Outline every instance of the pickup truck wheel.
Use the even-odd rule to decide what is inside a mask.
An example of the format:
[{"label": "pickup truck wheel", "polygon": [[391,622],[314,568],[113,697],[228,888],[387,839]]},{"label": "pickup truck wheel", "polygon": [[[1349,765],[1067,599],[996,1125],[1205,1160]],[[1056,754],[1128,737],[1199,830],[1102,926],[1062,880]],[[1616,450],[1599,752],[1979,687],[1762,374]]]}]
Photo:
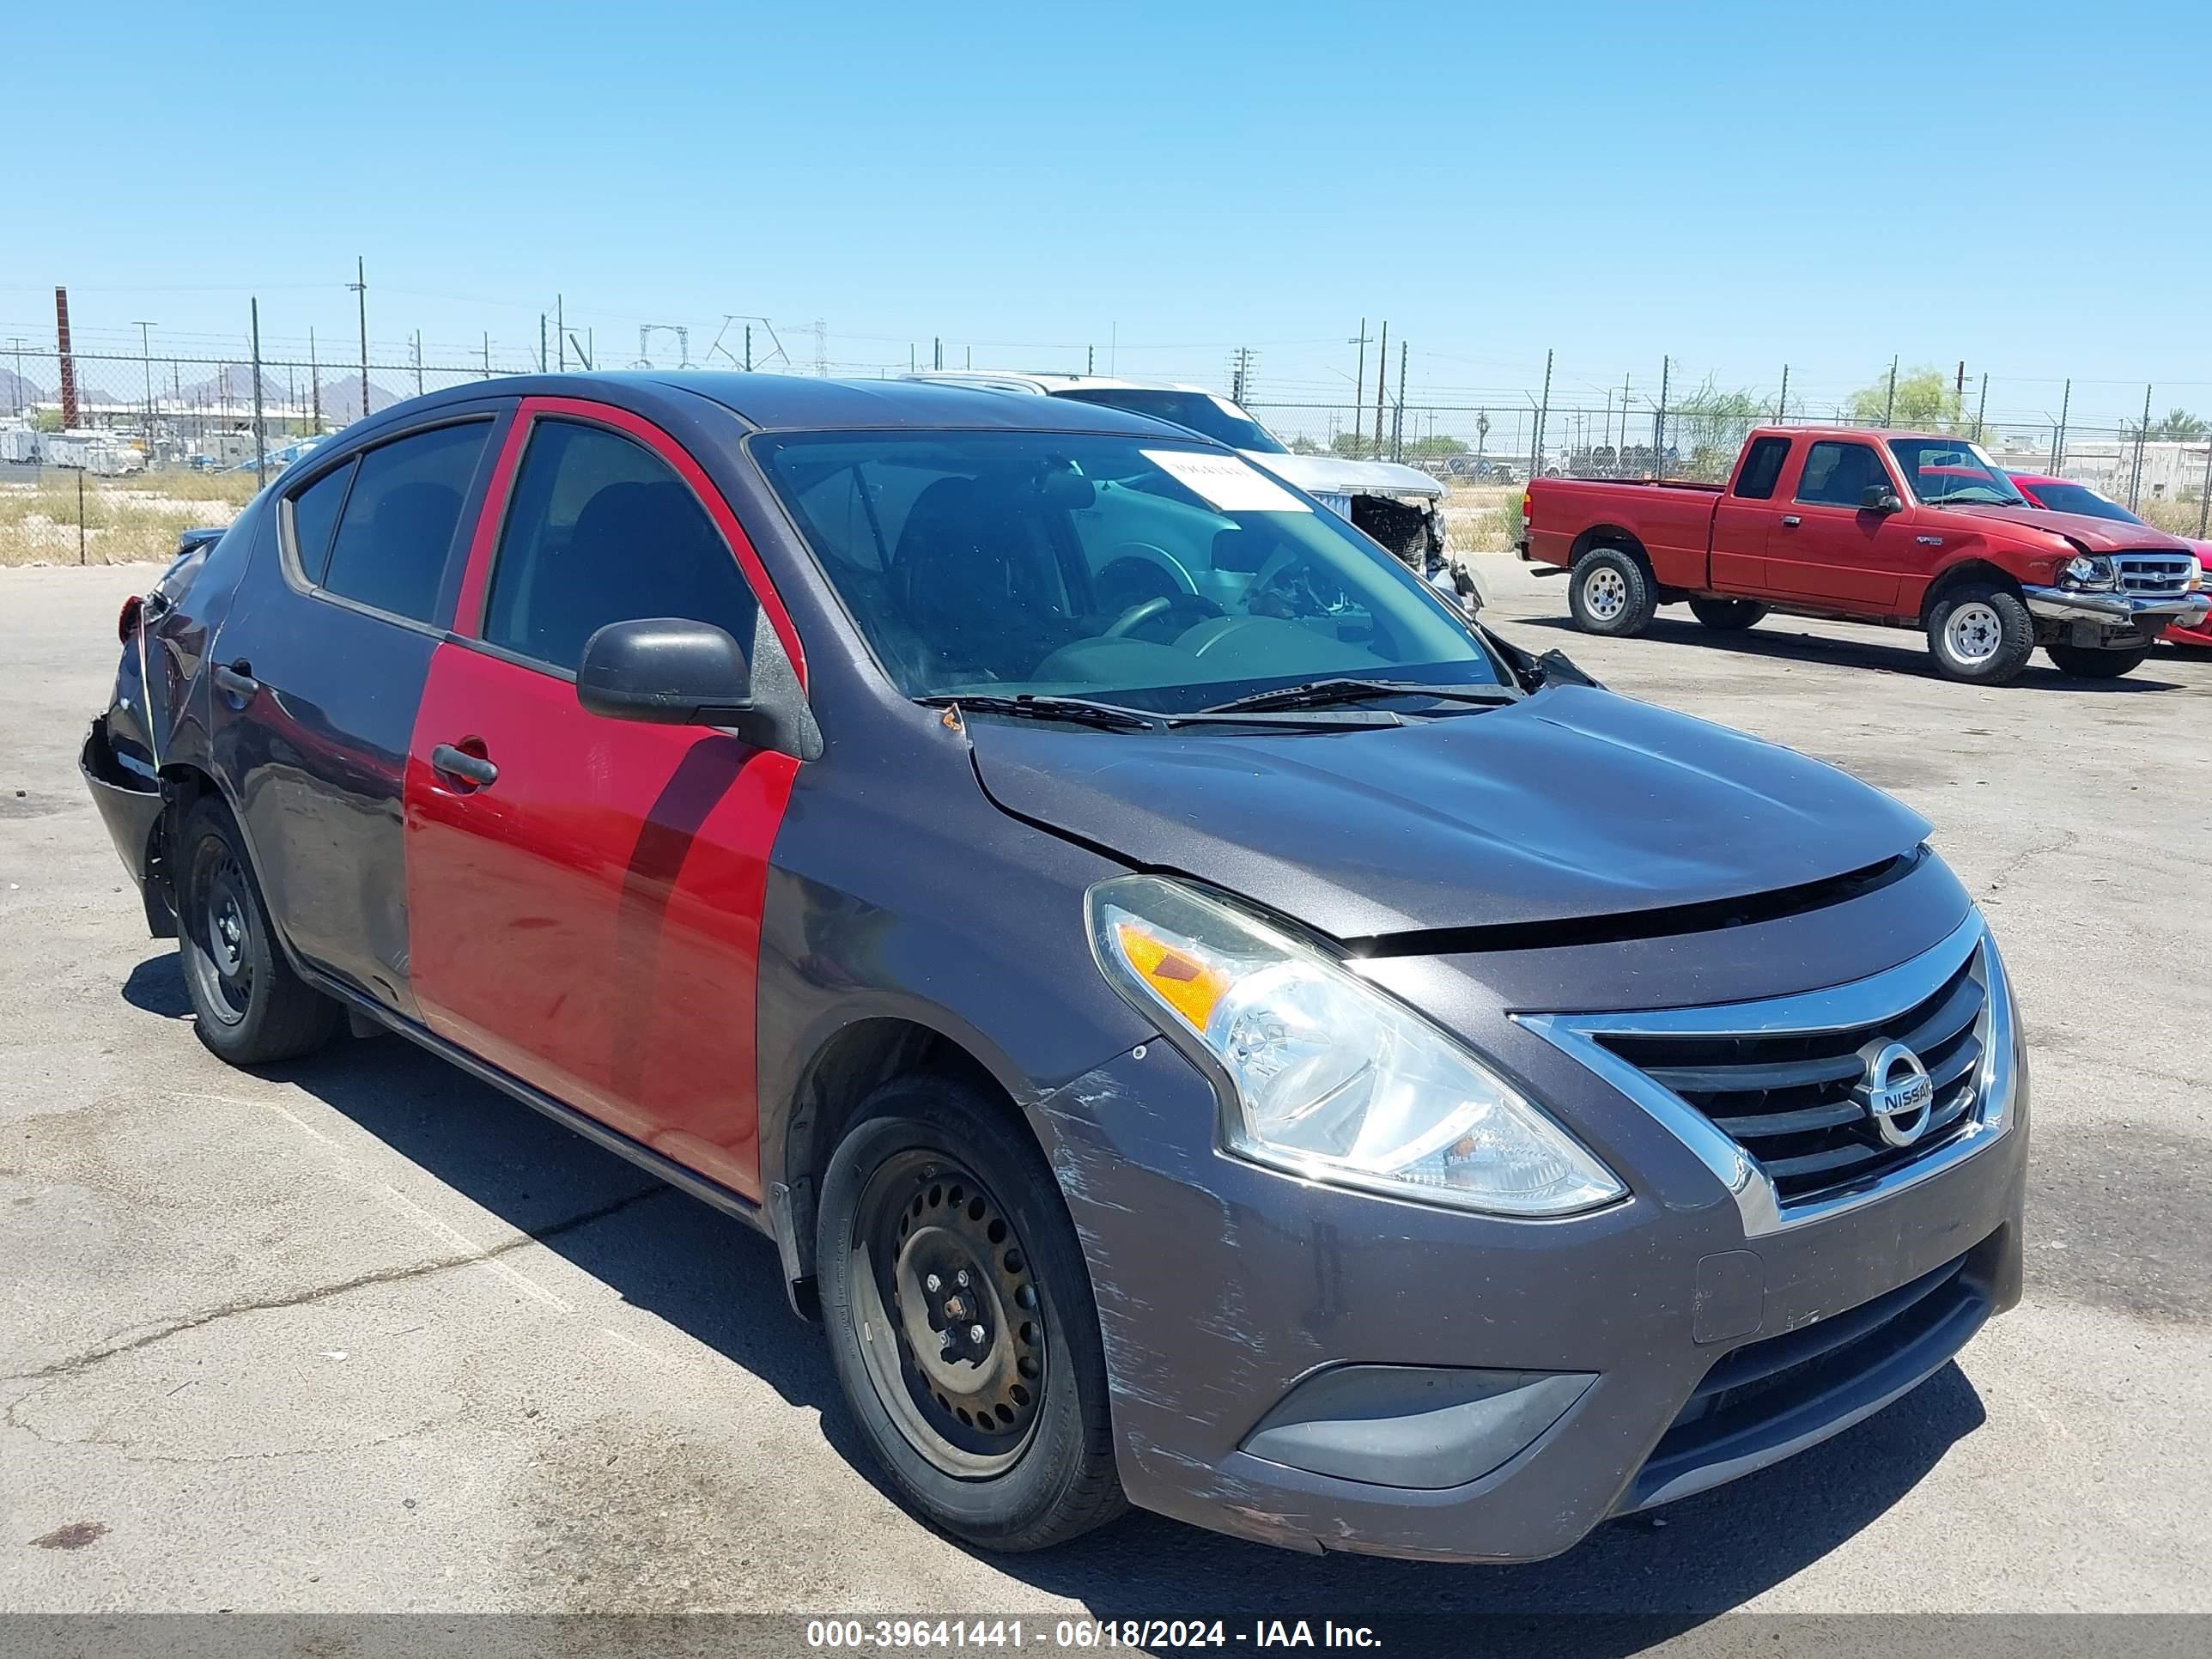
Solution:
[{"label": "pickup truck wheel", "polygon": [[1656,609],[1656,596],[1638,558],[1620,546],[1606,545],[1590,549],[1571,568],[1569,586],[1570,608],[1576,623],[1583,631],[1601,635],[1628,636],[1643,631]]},{"label": "pickup truck wheel", "polygon": [[1741,631],[1754,625],[1768,614],[1768,606],[1755,601],[1700,597],[1689,599],[1690,609],[1699,622],[1707,628],[1723,632]]},{"label": "pickup truck wheel", "polygon": [[2045,647],[2045,653],[2061,672],[2076,678],[2105,679],[2123,677],[2142,665],[2152,654],[2149,643],[2118,650],[2076,646],[2068,642],[2053,642]]},{"label": "pickup truck wheel", "polygon": [[2023,600],[2014,590],[1988,583],[1966,583],[1944,593],[1928,614],[1926,630],[1930,653],[1940,672],[1946,678],[1967,684],[1998,685],[2015,678],[2035,647],[2034,624]]},{"label": "pickup truck wheel", "polygon": [[832,1158],[823,1180],[816,1243],[821,1307],[839,1380],[858,1423],[899,1492],[933,1525],[980,1547],[1022,1552],[1054,1546],[1115,1517],[1126,1505],[1114,1462],[1102,1340],[1086,1267],[1054,1174],[1026,1133],[961,1082],[921,1073],[893,1079],[874,1092]]},{"label": "pickup truck wheel", "polygon": [[303,981],[285,960],[235,825],[220,801],[203,798],[187,813],[180,839],[179,953],[197,1034],[206,1048],[233,1066],[252,1066],[301,1057],[323,1046],[335,1036],[342,1022],[341,1007]]}]

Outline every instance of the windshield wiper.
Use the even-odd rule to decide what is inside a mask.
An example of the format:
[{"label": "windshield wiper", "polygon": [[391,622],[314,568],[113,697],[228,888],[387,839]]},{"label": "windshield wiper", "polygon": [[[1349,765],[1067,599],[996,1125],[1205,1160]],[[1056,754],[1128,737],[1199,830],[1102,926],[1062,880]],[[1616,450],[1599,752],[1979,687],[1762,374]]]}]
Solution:
[{"label": "windshield wiper", "polygon": [[1184,713],[1149,711],[1079,697],[1027,694],[1013,695],[938,695],[915,699],[926,706],[954,708],[964,713],[992,714],[1032,719],[1059,720],[1109,729],[1164,732],[1194,724],[1235,724],[1306,727],[1354,726],[1396,726],[1402,723],[1395,714],[1378,710],[1319,711],[1305,715],[1229,709],[1203,709]]},{"label": "windshield wiper", "polygon": [[1020,718],[1056,720],[1091,725],[1109,729],[1163,730],[1163,718],[1142,711],[1083,698],[1024,694],[1012,696],[988,694],[927,696],[915,700],[929,707],[951,707],[963,712],[1000,714]]},{"label": "windshield wiper", "polygon": [[1495,706],[1520,701],[1519,694],[1498,685],[1439,685],[1413,682],[1353,678],[1334,678],[1252,693],[1206,708],[1201,714],[1227,714],[1231,712],[1315,708],[1394,696],[1423,696],[1440,701]]}]

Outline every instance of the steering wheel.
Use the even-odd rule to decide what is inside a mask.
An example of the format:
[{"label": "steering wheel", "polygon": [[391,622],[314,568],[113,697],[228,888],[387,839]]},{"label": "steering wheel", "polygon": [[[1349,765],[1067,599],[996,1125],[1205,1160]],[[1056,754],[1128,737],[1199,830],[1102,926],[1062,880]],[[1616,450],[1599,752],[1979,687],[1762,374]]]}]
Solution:
[{"label": "steering wheel", "polygon": [[1150,598],[1127,608],[1103,630],[1101,638],[1122,639],[1139,626],[1157,617],[1179,610],[1191,611],[1202,621],[1225,615],[1220,605],[1201,595],[1179,592]]}]

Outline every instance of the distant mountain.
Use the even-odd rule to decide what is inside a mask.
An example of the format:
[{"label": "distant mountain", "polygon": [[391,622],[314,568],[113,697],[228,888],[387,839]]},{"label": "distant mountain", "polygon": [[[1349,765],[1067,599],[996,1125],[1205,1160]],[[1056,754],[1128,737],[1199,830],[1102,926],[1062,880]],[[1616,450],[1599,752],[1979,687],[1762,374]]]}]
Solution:
[{"label": "distant mountain", "polygon": [[19,407],[53,399],[57,394],[39,386],[27,377],[19,378],[11,368],[0,368],[0,410],[12,411]]},{"label": "distant mountain", "polygon": [[[322,382],[320,395],[322,416],[327,424],[342,424],[361,417],[362,414],[362,378],[358,373]],[[410,392],[395,392],[372,380],[368,383],[368,413],[381,410],[414,394]]]}]

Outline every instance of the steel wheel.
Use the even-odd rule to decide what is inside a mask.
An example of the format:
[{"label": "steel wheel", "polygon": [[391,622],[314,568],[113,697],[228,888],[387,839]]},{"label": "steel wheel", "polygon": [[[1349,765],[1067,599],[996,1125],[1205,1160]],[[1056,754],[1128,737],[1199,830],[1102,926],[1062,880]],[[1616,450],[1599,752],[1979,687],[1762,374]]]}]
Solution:
[{"label": "steel wheel", "polygon": [[202,992],[204,1006],[223,1023],[234,1026],[242,1024],[251,1012],[254,978],[249,915],[251,898],[246,876],[232,850],[217,838],[204,838],[194,850],[185,921],[199,949],[185,958]]},{"label": "steel wheel", "polygon": [[866,1343],[863,1354],[878,1397],[906,1441],[933,1467],[957,1479],[988,1479],[1017,1462],[1035,1433],[1049,1357],[1028,1256],[1003,1210],[971,1172],[943,1155],[914,1150],[892,1158],[876,1171],[860,1200],[852,1240],[857,1303],[871,1329],[893,1333],[895,1341]]},{"label": "steel wheel", "polygon": [[1601,621],[1612,621],[1626,609],[1629,598],[1626,583],[1620,573],[1612,568],[1601,566],[1592,571],[1585,580],[1583,586],[1584,605],[1592,617]]},{"label": "steel wheel", "polygon": [[1975,599],[1955,606],[1945,622],[1945,640],[1948,650],[1960,665],[1971,668],[1987,663],[1997,654],[2003,644],[2003,625],[1995,609],[1987,604]]}]

